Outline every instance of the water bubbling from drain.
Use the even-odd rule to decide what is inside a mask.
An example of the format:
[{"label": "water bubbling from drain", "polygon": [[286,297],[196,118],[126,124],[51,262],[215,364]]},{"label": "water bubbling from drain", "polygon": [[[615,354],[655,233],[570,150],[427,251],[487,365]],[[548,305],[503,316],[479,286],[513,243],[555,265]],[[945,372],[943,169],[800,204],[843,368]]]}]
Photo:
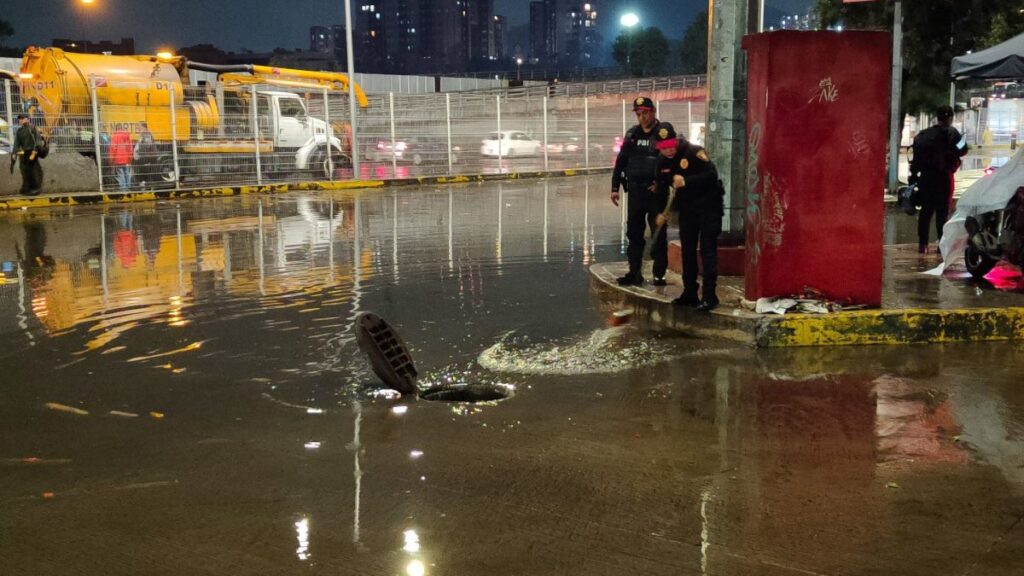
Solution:
[{"label": "water bubbling from drain", "polygon": [[484,368],[492,371],[539,375],[575,375],[619,372],[664,362],[677,355],[667,345],[651,339],[634,339],[625,337],[629,328],[622,326],[596,330],[587,337],[570,341],[563,345],[539,344],[530,344],[509,334],[479,355],[478,362]]}]

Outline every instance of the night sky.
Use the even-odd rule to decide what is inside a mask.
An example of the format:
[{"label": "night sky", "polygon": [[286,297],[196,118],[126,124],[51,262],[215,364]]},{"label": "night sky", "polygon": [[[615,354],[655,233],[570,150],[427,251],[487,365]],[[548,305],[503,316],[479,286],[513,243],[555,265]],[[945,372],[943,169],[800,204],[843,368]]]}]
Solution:
[{"label": "night sky", "polygon": [[[135,37],[138,52],[152,52],[163,46],[177,47],[201,43],[211,43],[225,50],[238,51],[244,48],[259,52],[279,47],[308,49],[308,29],[311,25],[343,23],[343,0],[95,0],[91,7],[81,5],[79,0],[4,0],[4,8],[0,17],[12,23],[16,34],[7,41],[8,45],[19,46],[31,44],[49,45],[53,38],[101,40],[118,40],[122,37]],[[642,25],[656,24],[669,38],[680,38],[695,14],[706,7],[706,0],[594,0],[605,35],[610,40],[616,35],[619,15],[631,10],[640,15]],[[529,0],[495,0],[495,11],[508,17],[511,27],[528,21]],[[813,0],[766,0],[768,7],[791,13],[804,13]]]}]

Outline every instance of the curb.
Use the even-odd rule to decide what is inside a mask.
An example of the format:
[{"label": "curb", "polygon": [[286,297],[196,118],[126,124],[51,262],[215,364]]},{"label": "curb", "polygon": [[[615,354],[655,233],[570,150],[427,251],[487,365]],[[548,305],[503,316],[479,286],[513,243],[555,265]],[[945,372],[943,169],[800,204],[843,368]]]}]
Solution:
[{"label": "curb", "polygon": [[671,305],[671,295],[634,287],[620,287],[614,284],[613,264],[591,266],[591,285],[601,301],[611,310],[632,309],[634,318],[649,325],[699,337],[737,342],[758,348],[814,347],[869,345],[898,345],[932,343],[977,342],[1024,340],[1024,307],[1011,307],[928,309],[921,308],[858,310],[819,315],[813,314],[762,315],[724,304],[710,313],[701,313],[689,308]]},{"label": "curb", "polygon": [[237,196],[253,194],[279,194],[297,191],[329,191],[422,185],[444,185],[483,182],[578,176],[611,172],[611,167],[589,168],[490,174],[421,177],[387,180],[320,181],[257,185],[242,185],[188,189],[113,193],[85,192],[43,195],[36,197],[8,196],[0,198],[0,211],[34,208],[96,204],[107,204]]}]

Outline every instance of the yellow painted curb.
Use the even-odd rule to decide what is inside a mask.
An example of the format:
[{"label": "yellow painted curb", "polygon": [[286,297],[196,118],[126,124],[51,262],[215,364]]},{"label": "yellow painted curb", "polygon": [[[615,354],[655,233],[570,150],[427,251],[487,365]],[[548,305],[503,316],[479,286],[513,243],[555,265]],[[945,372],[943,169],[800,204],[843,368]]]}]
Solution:
[{"label": "yellow painted curb", "polygon": [[0,211],[28,208],[40,208],[77,205],[140,202],[196,198],[225,197],[252,194],[275,194],[296,191],[331,191],[431,184],[456,184],[531,178],[564,177],[611,172],[611,167],[569,169],[523,173],[517,172],[469,175],[422,177],[390,180],[320,181],[258,185],[245,185],[178,190],[168,190],[113,193],[75,193],[30,197],[14,196],[0,199]]},{"label": "yellow painted curb", "polygon": [[776,320],[762,323],[758,328],[757,345],[763,347],[836,346],[851,345],[894,345],[899,344],[998,341],[1024,339],[1024,307],[1002,308],[968,308],[935,310],[923,309],[853,311],[821,315],[785,315]]}]

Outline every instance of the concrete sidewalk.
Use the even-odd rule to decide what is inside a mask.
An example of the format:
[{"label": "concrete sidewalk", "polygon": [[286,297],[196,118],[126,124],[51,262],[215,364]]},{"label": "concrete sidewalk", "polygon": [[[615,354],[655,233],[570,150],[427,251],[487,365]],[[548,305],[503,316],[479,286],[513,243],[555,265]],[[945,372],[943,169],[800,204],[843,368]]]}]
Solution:
[{"label": "concrete sidewalk", "polygon": [[691,308],[671,305],[671,300],[682,292],[679,274],[669,272],[667,287],[618,287],[614,280],[628,269],[625,261],[591,266],[592,286],[607,312],[626,309],[633,310],[633,321],[694,336],[742,342],[757,347],[831,346],[1015,340],[1024,339],[1024,295],[1020,271],[1009,265],[997,267],[985,281],[975,281],[961,268],[938,277],[921,274],[939,263],[938,255],[918,256],[915,245],[886,246],[883,279],[883,303],[880,309],[851,310],[826,314],[757,314],[742,306],[743,278],[739,276],[721,276],[717,293],[723,304],[710,314],[698,312]]}]

